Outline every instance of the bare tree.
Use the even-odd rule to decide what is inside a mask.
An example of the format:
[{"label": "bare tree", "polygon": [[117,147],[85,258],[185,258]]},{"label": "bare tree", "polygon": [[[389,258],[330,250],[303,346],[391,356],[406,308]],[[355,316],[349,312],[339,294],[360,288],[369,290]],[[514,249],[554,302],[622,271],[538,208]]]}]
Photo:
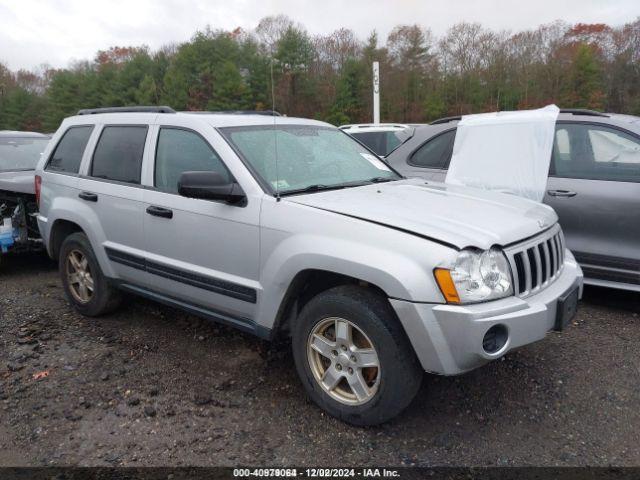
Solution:
[{"label": "bare tree", "polygon": [[294,21],[284,14],[264,17],[259,23],[255,30],[255,33],[266,54],[273,56],[277,48],[277,44],[287,30],[295,26]]}]

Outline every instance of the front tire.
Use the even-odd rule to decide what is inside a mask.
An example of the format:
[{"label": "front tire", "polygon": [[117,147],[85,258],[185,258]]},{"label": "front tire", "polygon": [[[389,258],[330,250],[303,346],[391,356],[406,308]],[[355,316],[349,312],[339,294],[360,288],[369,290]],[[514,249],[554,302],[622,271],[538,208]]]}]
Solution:
[{"label": "front tire", "polygon": [[423,372],[410,343],[386,298],[370,289],[349,285],[334,288],[319,294],[306,304],[293,327],[292,336],[294,358],[297,370],[308,394],[315,403],[332,415],[346,422],[361,426],[380,424],[396,416],[410,404],[419,389],[423,376]]},{"label": "front tire", "polygon": [[65,239],[61,246],[59,258],[59,271],[64,290],[67,298],[77,311],[86,316],[95,317],[111,312],[118,307],[121,299],[120,293],[110,284],[102,272],[87,236],[83,233],[79,232],[70,235]]}]

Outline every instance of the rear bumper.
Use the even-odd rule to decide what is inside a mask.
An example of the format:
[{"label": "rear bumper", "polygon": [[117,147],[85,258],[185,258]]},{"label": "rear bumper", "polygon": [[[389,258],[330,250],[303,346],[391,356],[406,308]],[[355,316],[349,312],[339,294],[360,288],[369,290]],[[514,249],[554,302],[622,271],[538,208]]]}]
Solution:
[{"label": "rear bumper", "polygon": [[[444,375],[456,375],[476,368],[492,360],[499,358],[512,349],[543,339],[547,333],[554,328],[558,298],[573,288],[579,288],[579,296],[582,297],[583,273],[571,253],[567,250],[563,270],[559,278],[552,284],[539,293],[523,299],[512,297],[490,302],[465,306],[441,304],[424,304],[398,300],[391,300],[392,305],[401,321],[419,359],[423,367],[427,371]],[[494,353],[487,353],[483,347],[483,339],[487,331],[494,325],[504,325],[508,335],[505,346]]]},{"label": "rear bumper", "polygon": [[48,218],[38,213],[37,220],[39,229],[43,242],[48,254],[53,258],[51,254],[50,247],[49,237],[50,233],[50,225],[48,221]]}]

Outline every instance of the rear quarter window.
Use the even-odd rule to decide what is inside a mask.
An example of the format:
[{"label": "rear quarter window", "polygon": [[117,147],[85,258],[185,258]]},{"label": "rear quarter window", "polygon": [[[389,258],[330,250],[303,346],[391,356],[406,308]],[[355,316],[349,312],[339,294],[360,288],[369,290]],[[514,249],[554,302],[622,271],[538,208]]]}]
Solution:
[{"label": "rear quarter window", "polygon": [[417,167],[435,169],[447,169],[453,152],[453,145],[455,140],[456,130],[454,129],[441,133],[430,139],[417,149],[411,156],[407,162],[411,165]]},{"label": "rear quarter window", "polygon": [[140,184],[141,178],[141,171],[144,149],[148,129],[146,125],[137,126],[104,126],[94,152],[90,176],[103,179],[135,184]]},{"label": "rear quarter window", "polygon": [[52,154],[46,166],[45,170],[49,171],[76,174],[79,172],[81,161],[92,131],[94,126],[71,126],[63,135]]}]

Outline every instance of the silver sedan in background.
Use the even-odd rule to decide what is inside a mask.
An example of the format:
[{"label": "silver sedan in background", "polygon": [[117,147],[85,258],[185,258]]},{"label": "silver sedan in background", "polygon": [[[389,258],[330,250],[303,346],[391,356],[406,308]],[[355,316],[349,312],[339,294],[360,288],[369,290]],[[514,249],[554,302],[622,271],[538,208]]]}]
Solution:
[{"label": "silver sedan in background", "polygon": [[[549,176],[544,202],[554,208],[558,215],[569,247],[582,267],[585,275],[585,283],[636,291],[640,291],[640,117],[583,110],[561,110],[557,123]],[[419,177],[435,181],[444,181],[452,154],[457,124],[461,117],[450,117],[434,121],[430,125],[416,127],[413,136],[386,157],[388,163],[407,177]]]}]

